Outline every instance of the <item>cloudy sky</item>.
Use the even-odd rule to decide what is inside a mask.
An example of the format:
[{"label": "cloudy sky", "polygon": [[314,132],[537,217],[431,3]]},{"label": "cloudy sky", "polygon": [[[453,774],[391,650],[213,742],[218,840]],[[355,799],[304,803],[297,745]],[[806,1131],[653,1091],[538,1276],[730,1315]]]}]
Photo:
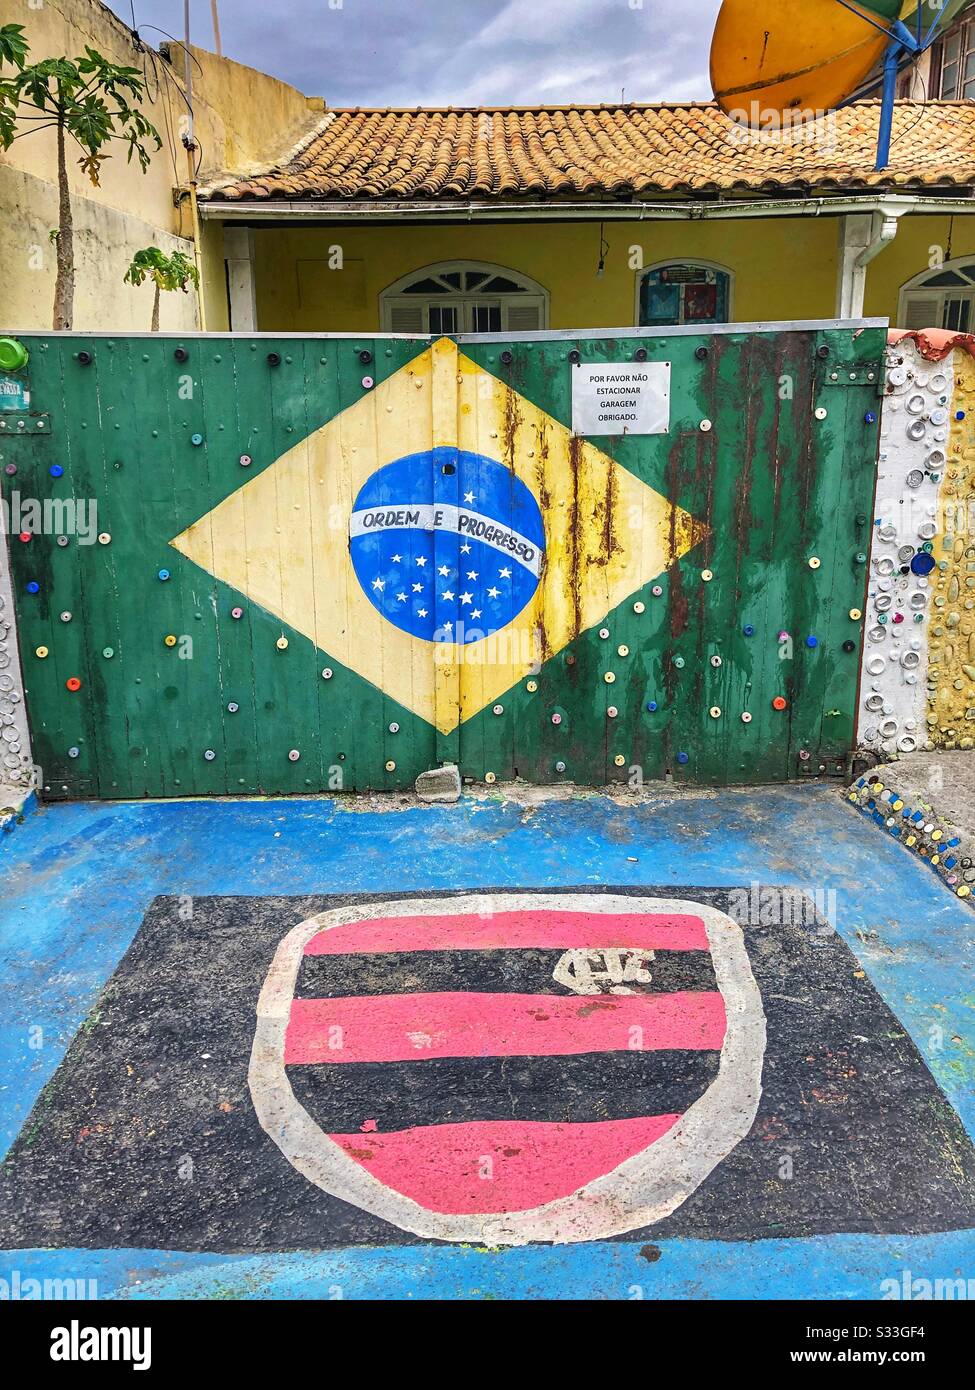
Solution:
[{"label": "cloudy sky", "polygon": [[[709,98],[707,54],[719,0],[540,0],[217,0],[224,55],[261,69],[335,105],[496,105],[618,101],[624,88],[629,101]],[[150,24],[182,37],[183,0],[110,0],[111,7],[130,25],[134,6],[136,24],[154,45],[164,38]],[[204,48],[214,47],[209,0],[191,0],[191,40]]]}]

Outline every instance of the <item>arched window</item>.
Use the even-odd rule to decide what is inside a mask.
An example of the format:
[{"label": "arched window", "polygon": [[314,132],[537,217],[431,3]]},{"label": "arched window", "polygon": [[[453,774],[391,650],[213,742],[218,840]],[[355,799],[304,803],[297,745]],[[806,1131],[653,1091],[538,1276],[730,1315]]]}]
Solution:
[{"label": "arched window", "polygon": [[946,261],[941,267],[925,271],[908,282],[901,291],[898,321],[898,326],[907,329],[940,328],[965,333],[975,331],[975,258],[969,257]]},{"label": "arched window", "polygon": [[520,273],[487,263],[464,261],[451,261],[425,267],[402,278],[386,289],[380,296],[382,331],[428,335],[472,333],[521,333],[545,329],[548,317],[548,296],[543,287]]},{"label": "arched window", "polygon": [[638,279],[638,324],[646,327],[722,323],[730,321],[731,307],[732,275],[730,271],[713,263],[697,262],[670,262],[652,267],[642,272]]}]

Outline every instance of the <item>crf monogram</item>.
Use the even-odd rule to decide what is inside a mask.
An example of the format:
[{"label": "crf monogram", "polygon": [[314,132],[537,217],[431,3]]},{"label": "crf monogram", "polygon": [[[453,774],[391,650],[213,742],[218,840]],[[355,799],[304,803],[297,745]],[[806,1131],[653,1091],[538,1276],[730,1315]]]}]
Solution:
[{"label": "crf monogram", "polygon": [[597,950],[576,949],[565,952],[559,960],[553,973],[553,979],[575,993],[582,995],[610,994],[617,995],[630,995],[638,992],[629,986],[637,985],[648,986],[652,980],[652,974],[647,967],[654,958],[654,951],[609,948]]}]

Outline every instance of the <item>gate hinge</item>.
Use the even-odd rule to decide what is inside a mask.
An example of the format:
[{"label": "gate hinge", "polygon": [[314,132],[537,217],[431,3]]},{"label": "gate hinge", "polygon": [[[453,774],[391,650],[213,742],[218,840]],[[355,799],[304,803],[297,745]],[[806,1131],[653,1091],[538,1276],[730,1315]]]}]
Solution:
[{"label": "gate hinge", "polygon": [[882,365],[878,362],[858,362],[843,364],[832,364],[826,374],[824,386],[855,387],[871,386],[877,388],[878,392],[883,390],[885,378]]},{"label": "gate hinge", "polygon": [[799,757],[797,767],[798,777],[807,780],[815,779],[822,780],[849,780],[848,761],[846,757],[834,754],[824,755],[813,754],[805,758]]}]

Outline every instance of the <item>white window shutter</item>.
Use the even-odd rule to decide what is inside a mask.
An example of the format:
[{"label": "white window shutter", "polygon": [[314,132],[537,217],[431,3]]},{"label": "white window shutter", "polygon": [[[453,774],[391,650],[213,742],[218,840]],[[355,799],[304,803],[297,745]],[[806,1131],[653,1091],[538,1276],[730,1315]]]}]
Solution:
[{"label": "white window shutter", "polygon": [[388,317],[388,331],[393,333],[422,335],[424,331],[423,301],[395,300],[388,300],[386,306]]},{"label": "white window shutter", "polygon": [[543,300],[539,296],[531,297],[525,296],[516,300],[512,299],[507,306],[507,322],[505,331],[515,333],[539,331],[543,328]]},{"label": "white window shutter", "polygon": [[941,327],[943,305],[941,296],[921,292],[910,292],[905,295],[904,320],[900,327],[913,331]]}]

